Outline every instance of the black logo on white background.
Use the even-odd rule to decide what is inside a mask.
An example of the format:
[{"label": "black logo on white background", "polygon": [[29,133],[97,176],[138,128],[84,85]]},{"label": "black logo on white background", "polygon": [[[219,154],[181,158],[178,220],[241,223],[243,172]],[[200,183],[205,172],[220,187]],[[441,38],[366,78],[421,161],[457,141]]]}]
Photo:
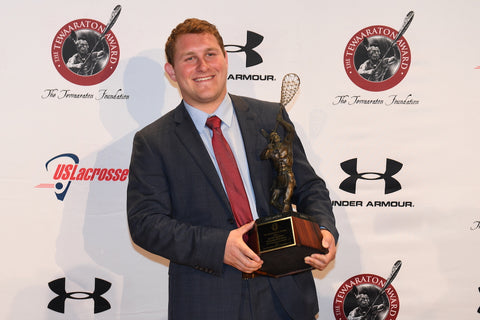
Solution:
[{"label": "black logo on white background", "polygon": [[111,308],[110,304],[102,295],[106,293],[111,287],[111,283],[107,281],[97,278],[95,278],[95,287],[93,292],[83,292],[79,291],[71,292],[66,292],[65,285],[65,278],[60,278],[53,281],[49,282],[48,286],[52,291],[58,295],[58,296],[51,300],[49,304],[48,303],[48,308],[54,311],[61,313],[65,313],[65,303],[67,299],[80,300],[93,299],[94,303],[94,313],[100,313],[105,311]]},{"label": "black logo on white background", "polygon": [[[480,306],[477,311],[477,313],[480,313]],[[478,289],[480,293],[480,286]]]},{"label": "black logo on white background", "polygon": [[246,56],[246,67],[249,67],[257,65],[263,62],[262,57],[253,49],[259,46],[262,42],[264,38],[262,35],[256,33],[251,31],[247,31],[247,40],[245,46],[237,45],[225,45],[225,48],[232,47],[236,48],[238,50],[230,50],[226,49],[226,51],[232,53],[245,52]]},{"label": "black logo on white background", "polygon": [[475,230],[479,230],[480,228],[480,221],[476,220],[478,221],[474,221],[472,227],[471,225],[470,230],[474,231]]},{"label": "black logo on white background", "polygon": [[385,180],[385,188],[384,190],[385,194],[389,194],[398,191],[402,189],[400,182],[396,179],[393,176],[399,172],[403,166],[403,164],[397,161],[390,159],[386,158],[386,168],[383,173],[379,172],[365,172],[359,173],[357,169],[357,157],[343,162],[340,165],[344,172],[351,176],[342,181],[339,188],[347,192],[355,194],[357,190],[357,183],[359,179],[364,180]]}]

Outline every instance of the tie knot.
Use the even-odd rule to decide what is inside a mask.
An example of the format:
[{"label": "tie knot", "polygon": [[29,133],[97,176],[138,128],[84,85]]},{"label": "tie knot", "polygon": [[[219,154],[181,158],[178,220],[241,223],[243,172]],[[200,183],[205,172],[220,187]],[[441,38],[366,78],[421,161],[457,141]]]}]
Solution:
[{"label": "tie knot", "polygon": [[206,124],[211,130],[220,128],[221,124],[221,119],[216,116],[212,116],[207,119]]}]

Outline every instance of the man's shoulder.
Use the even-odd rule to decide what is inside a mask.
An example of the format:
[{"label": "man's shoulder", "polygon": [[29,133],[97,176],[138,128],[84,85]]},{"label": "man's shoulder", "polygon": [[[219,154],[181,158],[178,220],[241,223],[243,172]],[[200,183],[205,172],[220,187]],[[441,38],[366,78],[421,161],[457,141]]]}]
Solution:
[{"label": "man's shoulder", "polygon": [[236,110],[242,112],[240,111],[249,112],[253,112],[258,115],[276,115],[280,108],[280,102],[273,102],[267,101],[245,96],[241,96],[230,94],[233,104]]},{"label": "man's shoulder", "polygon": [[276,108],[278,110],[279,106],[279,102],[273,102],[250,97],[231,94],[230,95],[233,103],[246,103],[247,105],[256,107],[260,106]]},{"label": "man's shoulder", "polygon": [[149,135],[161,131],[165,132],[173,129],[175,125],[175,119],[178,118],[177,114],[180,113],[181,115],[181,108],[185,108],[182,103],[176,107],[144,127],[138,131],[142,134]]}]

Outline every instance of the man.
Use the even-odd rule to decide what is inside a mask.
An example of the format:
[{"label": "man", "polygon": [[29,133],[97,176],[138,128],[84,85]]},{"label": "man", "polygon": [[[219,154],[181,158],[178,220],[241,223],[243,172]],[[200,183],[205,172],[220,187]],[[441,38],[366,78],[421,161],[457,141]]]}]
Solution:
[{"label": "man", "polygon": [[[183,100],[175,109],[138,132],[134,138],[127,198],[128,219],[132,240],[142,248],[169,259],[169,319],[313,319],[318,310],[315,286],[311,271],[278,278],[251,275],[261,267],[263,262],[244,242],[243,237],[253,226],[254,221],[237,226],[232,209],[237,202],[230,203],[226,192],[229,181],[222,179],[221,166],[212,144],[212,130],[205,125],[211,115],[221,118],[221,129],[235,156],[248,200],[250,220],[273,214],[269,202],[270,190],[274,176],[270,162],[259,158],[266,144],[260,129],[274,130],[280,103],[270,103],[227,94],[226,84],[228,60],[221,36],[214,25],[198,19],[187,19],[173,30],[166,44],[167,62],[164,69],[172,81],[178,84]],[[322,271],[335,258],[337,232],[325,183],[316,175],[306,159],[302,146],[296,134],[292,145],[295,158],[293,169],[298,183],[293,198],[298,210],[312,216],[323,228],[323,245],[329,249],[329,254],[306,256],[305,262]],[[289,119],[284,109],[283,118]]]},{"label": "man", "polygon": [[385,305],[381,304],[370,306],[370,298],[365,292],[356,296],[357,303],[358,307],[354,308],[349,314],[347,318],[349,320],[375,320],[379,312],[385,310]]},{"label": "man", "polygon": [[75,42],[77,52],[67,60],[66,66],[74,72],[80,75],[92,75],[96,66],[97,62],[105,56],[105,54],[103,50],[98,51],[90,53],[89,50],[89,45],[87,40],[81,38]]},{"label": "man", "polygon": [[381,59],[381,52],[379,47],[372,45],[367,48],[367,52],[369,57],[364,63],[362,63],[358,69],[358,73],[367,80],[377,82],[383,81],[389,78],[393,74],[386,74],[392,64],[396,64],[397,60],[394,56],[386,58]]}]

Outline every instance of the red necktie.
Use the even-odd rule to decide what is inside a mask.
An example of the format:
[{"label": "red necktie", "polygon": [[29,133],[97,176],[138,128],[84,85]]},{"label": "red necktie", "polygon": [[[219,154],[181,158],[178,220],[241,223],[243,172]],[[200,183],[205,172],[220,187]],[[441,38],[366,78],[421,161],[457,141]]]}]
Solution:
[{"label": "red necktie", "polygon": [[221,119],[216,116],[214,116],[207,119],[206,125],[213,131],[212,143],[216,159],[219,166],[225,187],[236,222],[239,227],[253,220],[248,200],[240,174],[233,154],[221,131]]}]

